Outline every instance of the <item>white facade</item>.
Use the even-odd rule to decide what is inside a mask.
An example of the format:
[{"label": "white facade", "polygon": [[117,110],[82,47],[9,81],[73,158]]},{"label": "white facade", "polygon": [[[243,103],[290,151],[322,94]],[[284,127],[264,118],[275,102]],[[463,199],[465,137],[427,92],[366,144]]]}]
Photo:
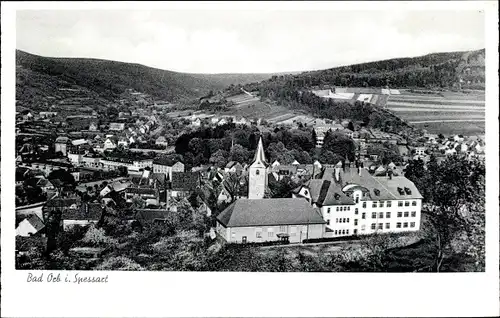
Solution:
[{"label": "white facade", "polygon": [[395,232],[416,231],[420,230],[421,216],[421,199],[392,200],[384,201],[380,201],[362,200],[362,190],[358,190],[353,193],[354,198],[359,198],[359,201],[353,206],[334,206],[322,207],[322,213],[327,223],[327,227],[333,230],[333,236],[344,236],[355,234],[361,235],[379,233]]},{"label": "white facade", "polygon": [[248,198],[251,199],[262,199],[266,190],[268,182],[268,174],[263,147],[262,138],[260,138],[258,146],[256,152],[255,160],[251,165],[249,169],[249,175]]},{"label": "white facade", "polygon": [[19,223],[17,228],[16,229],[16,236],[20,236],[27,237],[35,234],[38,232],[28,220],[29,219],[25,219]]}]

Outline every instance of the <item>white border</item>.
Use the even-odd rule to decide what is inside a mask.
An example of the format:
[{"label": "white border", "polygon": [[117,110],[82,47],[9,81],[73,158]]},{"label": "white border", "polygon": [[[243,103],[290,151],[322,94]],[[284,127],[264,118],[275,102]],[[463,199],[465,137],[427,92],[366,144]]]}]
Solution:
[{"label": "white border", "polygon": [[[447,2],[302,2],[284,3],[272,2],[260,3],[214,2],[192,3],[99,3],[95,2],[77,3],[60,2],[56,3],[2,3],[2,72],[1,92],[2,110],[2,204],[3,218],[1,235],[2,239],[1,307],[3,316],[30,317],[99,316],[351,316],[490,316],[499,314],[498,185],[498,23],[498,3],[493,1]],[[216,10],[243,9],[270,10],[285,8],[292,10],[398,10],[459,10],[484,9],[486,13],[486,73],[487,91],[486,104],[487,168],[486,273],[428,274],[391,274],[369,273],[358,274],[250,273],[224,273],[108,272],[110,283],[99,286],[84,286],[49,284],[26,284],[26,271],[14,271],[14,158],[15,44],[15,9],[151,9],[201,9]]]}]

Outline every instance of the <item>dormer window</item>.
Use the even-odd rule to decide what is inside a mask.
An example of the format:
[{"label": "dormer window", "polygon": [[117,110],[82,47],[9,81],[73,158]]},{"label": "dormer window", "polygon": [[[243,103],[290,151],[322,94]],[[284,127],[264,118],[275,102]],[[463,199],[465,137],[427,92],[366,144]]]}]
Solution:
[{"label": "dormer window", "polygon": [[374,189],[374,194],[377,196],[381,195],[380,194],[380,190],[378,189]]},{"label": "dormer window", "polygon": [[397,190],[400,195],[404,195],[405,194],[404,191],[401,187],[398,187]]},{"label": "dormer window", "polygon": [[410,189],[407,187],[405,187],[404,190],[406,194],[411,195],[411,189]]}]

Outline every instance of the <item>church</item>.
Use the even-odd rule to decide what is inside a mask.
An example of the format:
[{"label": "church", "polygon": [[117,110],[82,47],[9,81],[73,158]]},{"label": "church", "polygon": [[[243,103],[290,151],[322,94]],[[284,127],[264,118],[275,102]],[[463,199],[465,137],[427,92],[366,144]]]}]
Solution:
[{"label": "church", "polygon": [[216,229],[219,235],[228,242],[235,243],[260,242],[286,240],[292,243],[299,243],[306,239],[322,238],[325,231],[325,222],[321,214],[303,198],[263,198],[268,184],[269,165],[266,161],[262,139],[260,138],[253,161],[249,168],[249,176],[248,199],[239,199],[234,202],[218,215]]}]

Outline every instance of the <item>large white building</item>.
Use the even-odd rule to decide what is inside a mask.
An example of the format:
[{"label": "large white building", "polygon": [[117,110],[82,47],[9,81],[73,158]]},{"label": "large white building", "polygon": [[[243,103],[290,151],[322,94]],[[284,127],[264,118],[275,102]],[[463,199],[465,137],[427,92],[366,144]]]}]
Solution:
[{"label": "large white building", "polygon": [[294,191],[293,197],[304,197],[314,206],[320,208],[326,222],[327,236],[343,236],[393,232],[416,231],[420,229],[421,216],[422,196],[412,182],[400,174],[396,169],[388,168],[380,169],[372,176],[367,169],[361,168],[348,167],[342,168],[341,163],[332,168],[326,168],[321,179],[313,179]]}]

